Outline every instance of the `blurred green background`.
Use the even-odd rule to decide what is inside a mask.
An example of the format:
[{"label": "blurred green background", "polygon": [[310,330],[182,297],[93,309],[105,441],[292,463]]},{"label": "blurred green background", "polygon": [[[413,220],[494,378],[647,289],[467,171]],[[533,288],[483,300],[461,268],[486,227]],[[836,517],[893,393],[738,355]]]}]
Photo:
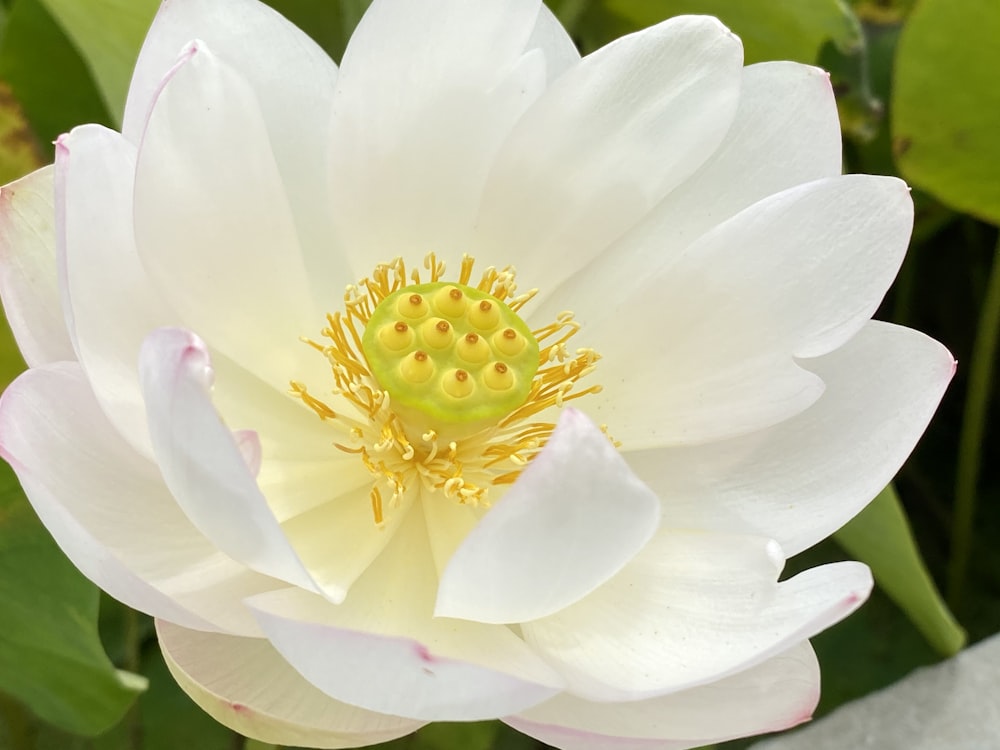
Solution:
[{"label": "blurred green background", "polygon": [[[820,713],[891,683],[920,665],[937,661],[1000,629],[1000,465],[992,399],[1000,310],[997,228],[1000,217],[1000,0],[559,0],[549,2],[585,54],[624,34],[681,13],[715,14],[743,38],[748,62],[785,58],[819,65],[831,71],[844,128],[844,171],[900,175],[912,185],[917,211],[912,247],[898,279],[877,317],[918,328],[947,344],[959,361],[958,373],[930,429],[892,488],[833,539],[791,561],[788,573],[835,559],[860,558],[871,564],[880,587],[859,613],[814,640],[825,673]],[[5,464],[0,467],[0,748],[15,750],[265,750],[271,747],[238,736],[209,719],[174,686],[158,652],[149,619],[103,596],[68,564],[35,516]],[[52,161],[52,140],[78,123],[94,122],[118,126],[133,62],[157,5],[156,0],[0,0],[0,185]],[[337,60],[367,4],[366,0],[273,0],[269,3],[305,30]],[[542,746],[494,722],[462,725],[438,724],[386,747],[417,750],[511,750]],[[0,334],[0,386],[9,383],[24,367],[8,332]]]}]

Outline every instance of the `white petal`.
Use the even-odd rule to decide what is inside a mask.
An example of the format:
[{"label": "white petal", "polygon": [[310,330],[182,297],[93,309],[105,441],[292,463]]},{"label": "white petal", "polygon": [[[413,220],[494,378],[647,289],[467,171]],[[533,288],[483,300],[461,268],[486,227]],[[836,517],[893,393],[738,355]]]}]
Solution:
[{"label": "white petal", "polygon": [[708,683],[756,665],[842,619],[864,601],[872,586],[870,571],[860,563],[839,563],[811,569],[777,585],[776,581],[782,562],[781,551],[774,542],[756,537],[664,530],[620,573],[585,599],[550,617],[522,625],[523,635],[569,679],[569,692],[593,700],[627,700],[660,695]]},{"label": "white petal", "polygon": [[79,357],[101,406],[117,429],[143,455],[152,456],[136,365],[142,340],[152,329],[177,322],[176,315],[152,285],[136,253],[132,215],[136,154],[136,148],[119,134],[98,125],[84,125],[59,139],[56,146],[56,200],[58,212],[61,277]]},{"label": "white petal", "polygon": [[566,30],[548,7],[541,4],[535,26],[526,45],[527,50],[540,49],[545,56],[547,80],[549,85],[569,69],[580,62],[580,53]]},{"label": "white petal", "polygon": [[205,346],[194,335],[179,329],[158,329],[147,338],[140,352],[139,369],[155,456],[167,485],[192,523],[224,552],[255,570],[315,590],[316,585],[293,550],[257,486],[231,433],[222,422],[212,405],[210,391],[213,373]]},{"label": "white petal", "polygon": [[352,588],[346,600],[337,606],[297,588],[248,599],[262,628],[279,652],[308,680],[333,698],[375,711],[424,720],[467,720],[484,719],[517,712],[555,695],[561,684],[559,677],[507,628],[432,616],[436,575],[420,509],[412,508],[394,540]]},{"label": "white petal", "polygon": [[156,101],[139,153],[135,189],[135,234],[141,260],[156,285],[184,322],[224,355],[283,391],[291,378],[329,377],[329,366],[298,340],[322,326],[325,314],[313,301],[288,203],[253,91],[244,79],[199,42],[195,42]]},{"label": "white petal", "polygon": [[178,53],[193,39],[202,39],[219,58],[237,70],[253,90],[295,222],[303,252],[308,254],[316,282],[331,277],[340,279],[335,300],[339,300],[343,285],[355,278],[337,252],[330,252],[327,158],[328,130],[337,73],[336,66],[315,42],[265,4],[254,0],[177,0],[161,5],[140,55],[131,85],[123,130],[127,138],[139,144],[152,105],[162,81],[176,61]]},{"label": "white petal", "polygon": [[645,277],[672,263],[688,245],[718,224],[768,196],[810,181],[841,174],[841,136],[835,98],[826,71],[792,62],[770,62],[744,67],[739,104],[731,126],[717,150],[696,173],[675,189],[649,213],[645,219],[606,252],[601,254],[551,294],[531,318],[546,323],[562,310],[572,309],[582,323],[600,321],[618,306],[626,306]]},{"label": "white petal", "polygon": [[53,174],[52,167],[46,167],[0,188],[0,293],[8,322],[27,365],[34,367],[51,362],[76,359],[67,329],[57,284]]},{"label": "white petal", "polygon": [[179,684],[196,703],[218,721],[239,733],[267,743],[324,748],[350,748],[387,741],[414,731],[421,726],[420,722],[375,713],[334,701],[301,678],[281,657],[266,640],[232,637],[189,630],[158,619],[156,626],[159,642],[168,667]]},{"label": "white petal", "polygon": [[784,653],[736,675],[699,687],[647,700],[625,703],[596,703],[563,694],[516,717],[508,717],[503,720],[518,730],[563,750],[683,750],[741,737],[782,730],[808,720],[819,698],[820,674],[816,656],[807,641]]},{"label": "white petal", "polygon": [[[369,490],[374,482],[372,477],[357,456],[345,456],[346,460],[322,460],[268,459],[262,462],[257,481],[276,517],[282,523],[313,510],[332,500],[364,487]],[[336,477],[336,486],[331,485],[331,477]]]},{"label": "white petal", "polygon": [[778,540],[787,555],[794,555],[833,533],[864,507],[891,480],[924,431],[954,371],[954,358],[943,346],[914,330],[872,321],[849,342],[831,354],[800,363],[820,376],[828,387],[818,402],[801,414],[765,431],[710,445],[628,453],[629,465],[663,497],[665,514],[676,526],[766,535]]},{"label": "white petal", "polygon": [[[426,529],[438,577],[442,576],[455,552],[489,510],[485,508],[476,508],[454,502],[442,501],[440,496],[435,492],[424,492],[421,503],[426,523]],[[491,488],[491,502],[496,503],[501,501],[502,488]]]},{"label": "white petal", "polygon": [[840,346],[869,320],[895,275],[903,257],[912,224],[912,202],[905,184],[895,178],[850,175],[816,181],[772,196],[757,203],[710,231],[669,264],[642,278],[629,301],[600,321],[587,321],[587,343],[603,355],[598,371],[605,390],[587,399],[588,412],[609,427],[626,449],[706,442],[760,430],[797,414],[816,401],[823,389],[820,378],[797,365],[793,357],[818,356]]},{"label": "white petal", "polygon": [[336,77],[336,67],[326,54],[304,33],[271,8],[256,0],[173,0],[162,5],[155,18],[141,50],[131,82],[123,129],[125,136],[136,145],[141,140],[148,116],[163,80],[174,65],[183,48],[194,39],[202,39],[251,82],[270,121],[286,120],[294,113],[308,130],[311,121],[323,118],[324,99],[329,99]]},{"label": "white petal", "polygon": [[[352,585],[393,538],[411,507],[416,493],[407,493],[398,508],[392,510],[380,526],[375,523],[370,497],[373,480],[370,475],[362,487],[348,490],[336,495],[327,489],[327,501],[283,523],[282,529],[314,579],[334,602],[341,603]],[[337,475],[332,474],[325,479],[328,486]]]},{"label": "white petal", "polygon": [[574,603],[620,571],[650,539],[660,523],[659,500],[647,486],[637,479],[605,434],[577,410],[567,408],[542,452],[529,464],[513,486],[470,533],[449,562],[440,583],[435,614],[491,623],[513,623],[542,618]]},{"label": "white petal", "polygon": [[738,102],[743,52],[739,40],[717,21],[707,17],[679,17],[611,43],[565,73],[521,119],[499,153],[487,184],[474,252],[493,264],[515,264],[523,282],[546,293],[573,268],[584,264],[632,226],[664,196],[693,173],[718,146],[729,127]]},{"label": "white petal", "polygon": [[217,551],[186,519],[163,484],[156,467],[134,452],[110,425],[90,391],[82,371],[77,363],[59,363],[27,371],[8,388],[0,401],[0,453],[12,464],[36,512],[68,557],[89,578],[114,597],[142,611],[198,629],[256,634],[260,631],[241,602],[244,597],[285,584],[254,573]]},{"label": "white petal", "polygon": [[539,20],[540,0],[508,0],[492,3],[470,3],[459,0],[378,0],[373,3],[352,36],[342,62],[336,95],[331,141],[334,219],[339,240],[360,274],[369,274],[374,261],[415,254],[417,260],[430,250],[457,259],[466,250],[489,165],[499,145],[522,112],[545,88],[547,55],[543,49],[526,49]]}]

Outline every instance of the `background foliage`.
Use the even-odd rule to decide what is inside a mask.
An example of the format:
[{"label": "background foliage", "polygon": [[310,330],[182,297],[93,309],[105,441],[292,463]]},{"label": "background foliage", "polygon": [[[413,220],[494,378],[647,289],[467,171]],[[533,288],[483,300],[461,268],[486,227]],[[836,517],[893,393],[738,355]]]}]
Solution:
[{"label": "background foliage", "polygon": [[[821,712],[890,683],[917,666],[953,654],[966,643],[1000,630],[1000,548],[990,542],[1000,533],[1000,474],[982,458],[997,455],[997,435],[989,429],[1000,311],[1000,269],[996,227],[1000,220],[1000,90],[994,78],[1000,67],[1000,2],[993,0],[632,0],[559,0],[551,4],[585,53],[621,35],[680,13],[714,13],[744,39],[748,62],[789,58],[831,70],[845,135],[845,171],[900,175],[913,185],[917,212],[912,249],[879,317],[922,329],[950,346],[961,366],[935,422],[896,483],[835,538],[792,561],[789,571],[848,556],[871,564],[880,587],[863,611],[814,640],[826,673]],[[90,750],[267,750],[268,746],[237,736],[206,717],[172,683],[157,650],[149,619],[103,596],[69,564],[36,519],[9,468],[0,468],[0,748]],[[119,124],[131,69],[156,6],[155,0],[0,0],[0,185],[51,160],[53,139],[80,122]],[[270,4],[307,31],[338,61],[368,0],[270,0]],[[434,726],[386,746],[400,750],[514,750],[539,746],[496,723]],[[24,366],[8,333],[0,330],[0,385],[5,386]],[[935,584],[946,590],[947,606]]]}]

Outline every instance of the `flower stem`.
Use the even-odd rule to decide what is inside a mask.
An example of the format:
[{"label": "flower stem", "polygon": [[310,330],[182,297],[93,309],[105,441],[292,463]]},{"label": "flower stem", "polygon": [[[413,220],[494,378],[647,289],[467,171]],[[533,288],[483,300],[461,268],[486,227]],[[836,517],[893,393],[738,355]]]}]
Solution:
[{"label": "flower stem", "polygon": [[[123,635],[124,647],[124,669],[137,675],[141,673],[141,637],[140,616],[138,612],[127,606],[124,609],[124,631]],[[144,743],[144,734],[140,704],[137,700],[126,714],[126,723],[128,738],[128,747],[132,750],[142,750]]]},{"label": "flower stem", "polygon": [[992,388],[994,364],[1000,327],[1000,236],[997,245],[970,360],[968,388],[960,436],[955,489],[955,509],[952,527],[948,588],[949,603],[954,610],[960,603],[967,575],[973,541],[973,528],[977,496],[976,492],[981,463],[982,443]]}]

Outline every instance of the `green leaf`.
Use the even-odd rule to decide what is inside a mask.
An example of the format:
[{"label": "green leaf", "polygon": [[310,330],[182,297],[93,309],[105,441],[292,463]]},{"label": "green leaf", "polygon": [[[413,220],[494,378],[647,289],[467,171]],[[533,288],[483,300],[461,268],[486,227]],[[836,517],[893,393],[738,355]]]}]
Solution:
[{"label": "green leaf", "polygon": [[1000,4],[995,0],[924,0],[913,10],[899,40],[893,96],[893,137],[898,163],[905,177],[951,206],[976,215],[992,223],[1000,225],[1000,85],[997,81],[1000,66]]},{"label": "green leaf", "polygon": [[340,63],[349,38],[372,0],[338,0],[334,2],[327,0],[266,0],[264,1],[313,38],[336,62]]},{"label": "green leaf", "polygon": [[863,44],[858,22],[846,4],[839,0],[603,0],[609,10],[641,27],[649,26],[669,17],[684,14],[714,14],[744,41],[746,63],[770,60],[793,60],[813,64],[825,42],[831,41],[847,54],[856,50]]},{"label": "green leaf", "polygon": [[860,514],[836,534],[834,538],[848,553],[869,565],[879,586],[906,614],[931,645],[941,654],[949,656],[959,651],[965,643],[966,635],[944,603],[922,560],[904,512],[894,488],[890,485]]},{"label": "green leaf", "polygon": [[92,74],[102,97],[116,124],[120,126],[124,111],[125,100],[133,69],[143,40],[159,5],[157,0],[41,0],[77,48]]},{"label": "green leaf", "polygon": [[[234,743],[235,733],[217,722],[195,704],[178,686],[170,674],[155,643],[150,640],[142,655],[142,671],[149,679],[150,689],[140,697],[137,703],[137,717],[130,717],[130,721],[121,724],[92,742],[92,750],[135,750],[138,746],[145,750],[221,750],[241,746]],[[141,736],[141,742],[135,742],[136,735]],[[128,725],[137,720],[137,725]]]},{"label": "green leaf", "polygon": [[[0,79],[7,81],[21,105],[28,120],[41,143],[50,145],[57,136],[80,123],[95,122],[111,125],[110,116],[101,103],[99,95],[83,61],[59,26],[37,0],[18,0],[10,12],[6,32],[0,52]],[[46,158],[51,158],[51,146],[47,146]]]},{"label": "green leaf", "polygon": [[450,750],[455,747],[465,750],[489,750],[494,747],[494,742],[503,727],[498,721],[490,722],[458,723],[433,723],[425,726],[413,734],[375,746],[379,750]]},{"label": "green leaf", "polygon": [[0,602],[0,690],[23,703],[44,720],[75,734],[96,735],[117,723],[146,685],[145,678],[115,669],[101,647],[97,632],[98,592],[63,555],[33,513],[8,466],[0,464]]}]

